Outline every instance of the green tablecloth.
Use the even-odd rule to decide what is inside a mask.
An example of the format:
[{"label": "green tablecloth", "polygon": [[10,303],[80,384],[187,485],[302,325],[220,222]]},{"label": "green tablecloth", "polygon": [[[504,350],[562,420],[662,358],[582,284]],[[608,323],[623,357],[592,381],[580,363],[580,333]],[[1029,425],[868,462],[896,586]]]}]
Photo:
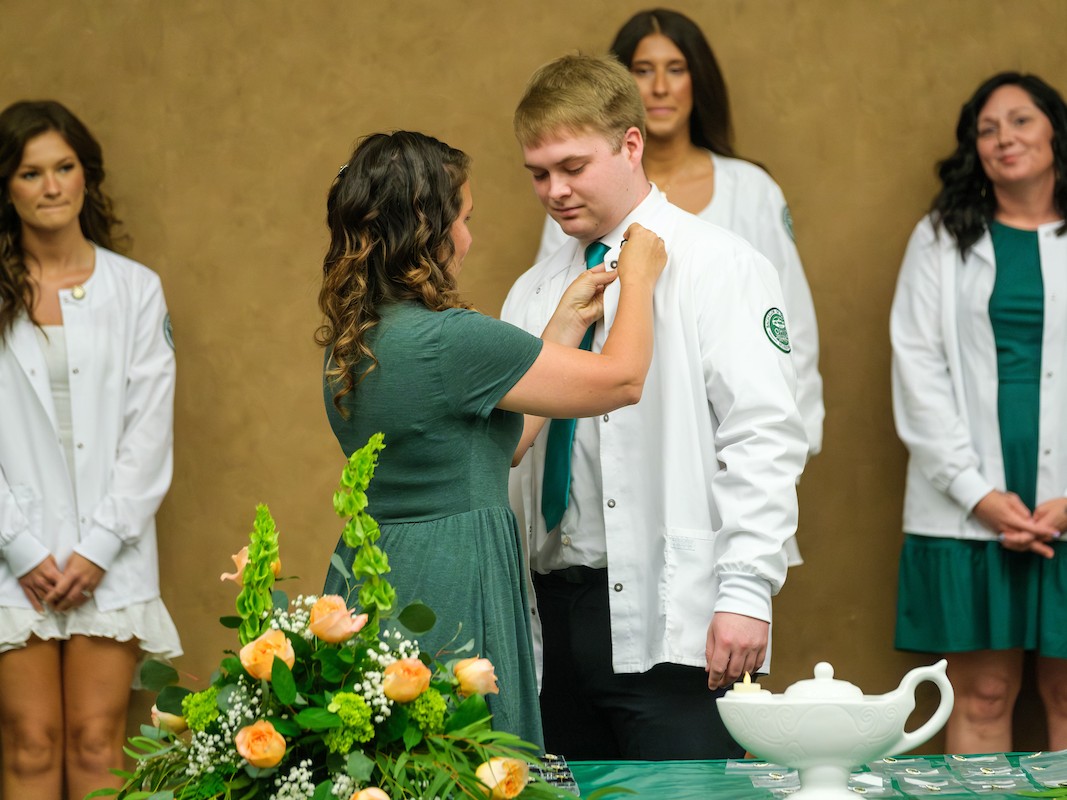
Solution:
[{"label": "green tablecloth", "polygon": [[[636,795],[612,794],[608,798],[619,800],[630,797],[647,798],[651,800],[771,800],[775,796],[768,790],[754,787],[748,774],[742,773],[725,774],[726,761],[679,761],[657,762],[624,761],[610,762],[579,762],[570,762],[570,766],[583,798],[600,788],[612,786],[629,788]],[[976,794],[950,795],[956,798],[967,797],[989,800],[1021,800],[1017,794],[986,793]],[[942,756],[927,756],[933,766],[945,765]],[[1012,765],[1018,765],[1018,754],[1007,754]],[[925,793],[924,800],[935,795]],[[896,797],[916,797],[913,795],[897,795]]]}]

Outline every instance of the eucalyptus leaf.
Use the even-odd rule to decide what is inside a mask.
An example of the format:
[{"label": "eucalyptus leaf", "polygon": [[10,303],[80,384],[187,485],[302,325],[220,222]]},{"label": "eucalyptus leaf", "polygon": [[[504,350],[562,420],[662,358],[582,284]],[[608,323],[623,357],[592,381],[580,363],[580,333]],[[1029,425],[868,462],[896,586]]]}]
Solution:
[{"label": "eucalyptus leaf", "polygon": [[178,682],[179,678],[177,670],[169,664],[154,659],[150,659],[145,661],[140,670],[140,683],[146,690],[158,692],[167,686]]},{"label": "eucalyptus leaf", "polygon": [[168,686],[160,691],[156,701],[156,706],[159,711],[172,714],[179,716],[183,716],[182,705],[182,699],[192,693],[187,689],[176,686]]},{"label": "eucalyptus leaf", "polygon": [[408,630],[415,634],[420,634],[431,630],[436,622],[436,615],[428,606],[420,602],[415,602],[405,607],[398,616],[398,621]]},{"label": "eucalyptus leaf", "polygon": [[284,610],[288,608],[290,603],[288,595],[284,590],[274,589],[271,594],[274,609]]},{"label": "eucalyptus leaf", "polygon": [[375,762],[359,751],[353,751],[347,755],[346,769],[346,773],[355,780],[360,783],[364,783],[369,780],[373,772],[375,766]]}]

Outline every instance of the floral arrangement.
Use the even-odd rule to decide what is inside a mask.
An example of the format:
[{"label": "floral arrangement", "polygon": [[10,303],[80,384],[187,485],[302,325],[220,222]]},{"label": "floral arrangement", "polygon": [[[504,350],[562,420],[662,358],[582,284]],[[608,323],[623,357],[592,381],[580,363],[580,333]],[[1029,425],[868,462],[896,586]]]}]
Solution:
[{"label": "floral arrangement", "polygon": [[[385,443],[379,433],[349,459],[334,497],[335,511],[346,520],[342,538],[357,552],[350,572],[335,554],[333,563],[348,579],[349,596],[299,597],[292,601],[274,586],[281,569],[278,533],[267,506],[259,505],[249,546],[233,557],[238,570],[222,577],[242,585],[236,600],[237,616],[222,618],[222,624],[236,629],[241,648],[223,658],[208,687],[195,692],[177,686],[178,674],[171,666],[148,661],[140,674],[145,686],[159,691],[151,726],[144,724],[125,750],[137,763],[121,789],[100,789],[88,797],[116,796],[122,800],[207,800],[214,798],[281,800],[399,800],[403,798],[573,798],[530,773],[537,760],[537,748],[511,734],[493,730],[485,695],[498,692],[492,663],[474,656],[440,663],[420,651],[414,636],[429,629],[436,619],[428,607],[415,603],[393,617],[395,591],[384,577],[389,561],[376,543],[381,531],[368,513],[366,491]],[[354,592],[358,611],[348,608]]]}]

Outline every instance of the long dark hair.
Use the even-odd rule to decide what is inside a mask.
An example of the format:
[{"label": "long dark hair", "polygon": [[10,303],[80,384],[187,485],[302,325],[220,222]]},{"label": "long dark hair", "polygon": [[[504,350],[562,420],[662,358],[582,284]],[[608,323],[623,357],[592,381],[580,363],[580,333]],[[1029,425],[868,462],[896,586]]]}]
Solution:
[{"label": "long dark hair", "polygon": [[662,34],[672,41],[684,55],[692,81],[693,109],[690,118],[690,136],[692,143],[722,156],[735,157],[731,113],[727,89],[720,68],[707,40],[697,24],[679,12],[665,9],[654,9],[637,13],[621,27],[610,49],[611,53],[628,68],[632,67],[634,54],[641,40],[652,34]]},{"label": "long dark hair", "polygon": [[[1013,72],[1002,72],[986,80],[962,107],[956,128],[957,148],[952,154],[938,164],[937,171],[943,185],[930,207],[934,221],[944,227],[956,240],[959,251],[964,256],[983,234],[996,211],[997,203],[992,184],[983,168],[977,153],[978,117],[992,94],[1005,85],[1015,85],[1023,89],[1050,121],[1053,132],[1051,144],[1055,168],[1054,205],[1061,214],[1067,212],[1067,118],[1067,105],[1057,91],[1036,75]],[[1067,222],[1056,231],[1062,236],[1067,230]]]},{"label": "long dark hair", "polygon": [[[448,269],[455,253],[450,230],[462,207],[462,187],[469,177],[469,156],[430,136],[415,132],[398,131],[371,135],[361,140],[331,187],[327,202],[327,220],[331,242],[323,263],[323,280],[318,302],[326,320],[315,335],[318,344],[333,348],[326,377],[335,386],[334,405],[344,414],[341,401],[377,363],[367,341],[368,332],[380,321],[380,304],[413,299],[434,311],[467,306],[458,299],[455,279]],[[364,358],[369,364],[356,376],[356,368]]]},{"label": "long dark hair", "polygon": [[26,144],[33,138],[51,131],[58,132],[75,153],[84,171],[86,196],[79,218],[82,234],[92,242],[109,249],[116,249],[115,231],[120,222],[114,213],[111,201],[101,188],[105,176],[101,147],[83,123],[63,105],[55,101],[17,101],[0,112],[0,341],[4,338],[21,312],[30,313],[34,304],[36,289],[26,267],[22,245],[22,223],[10,198],[10,183],[22,159]]}]

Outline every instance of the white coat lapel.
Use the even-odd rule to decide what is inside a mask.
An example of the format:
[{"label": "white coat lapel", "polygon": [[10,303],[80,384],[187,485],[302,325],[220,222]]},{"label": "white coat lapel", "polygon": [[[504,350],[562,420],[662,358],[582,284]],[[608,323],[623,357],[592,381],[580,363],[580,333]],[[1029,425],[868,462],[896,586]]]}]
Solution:
[{"label": "white coat lapel", "polygon": [[39,402],[49,419],[54,429],[56,428],[56,416],[47,367],[34,324],[23,314],[17,319],[10,332],[8,346],[29,382]]}]

